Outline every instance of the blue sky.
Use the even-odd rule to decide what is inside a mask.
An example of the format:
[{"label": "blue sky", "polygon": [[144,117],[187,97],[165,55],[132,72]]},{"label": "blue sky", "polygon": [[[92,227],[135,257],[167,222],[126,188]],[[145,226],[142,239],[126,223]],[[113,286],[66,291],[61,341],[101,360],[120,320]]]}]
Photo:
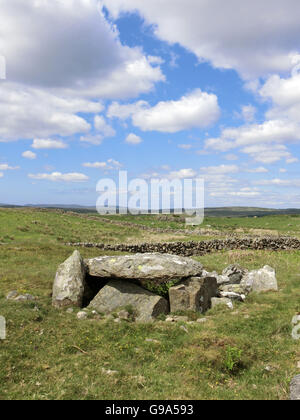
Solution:
[{"label": "blue sky", "polygon": [[127,170],[130,178],[205,178],[205,206],[220,206],[300,207],[299,143],[300,139],[300,29],[298,21],[300,6],[298,0],[245,0],[242,8],[240,0],[210,0],[113,0],[0,0],[0,54],[6,61],[6,79],[0,79],[0,203],[25,204],[71,204],[94,205],[97,199],[96,182],[103,177],[117,178],[119,169]]}]

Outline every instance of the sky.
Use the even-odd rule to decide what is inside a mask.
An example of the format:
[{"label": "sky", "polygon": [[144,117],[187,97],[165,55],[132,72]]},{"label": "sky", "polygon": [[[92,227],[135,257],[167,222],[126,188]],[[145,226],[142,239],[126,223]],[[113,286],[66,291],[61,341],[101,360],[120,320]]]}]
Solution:
[{"label": "sky", "polygon": [[282,208],[300,208],[299,144],[300,140],[300,1],[293,0],[175,0],[0,0],[0,203],[21,204],[64,204],[95,205],[97,199],[96,184],[102,178],[117,179],[120,170],[127,171],[130,179],[169,179],[203,178],[205,182],[205,206],[248,206]]}]

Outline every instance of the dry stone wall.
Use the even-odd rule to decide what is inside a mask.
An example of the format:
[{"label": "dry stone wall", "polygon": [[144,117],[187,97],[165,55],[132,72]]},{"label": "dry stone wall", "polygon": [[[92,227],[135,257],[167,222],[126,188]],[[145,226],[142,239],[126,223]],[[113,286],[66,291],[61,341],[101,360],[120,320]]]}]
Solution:
[{"label": "dry stone wall", "polygon": [[97,248],[104,251],[115,251],[131,253],[165,253],[179,255],[183,256],[204,255],[208,253],[224,250],[233,250],[237,249],[246,250],[270,250],[274,251],[289,250],[300,250],[300,240],[297,238],[288,237],[270,238],[246,238],[237,238],[217,239],[206,241],[202,241],[198,242],[194,241],[182,242],[158,243],[126,244],[116,244],[88,243],[84,242],[80,243],[68,243],[69,246],[78,247]]}]

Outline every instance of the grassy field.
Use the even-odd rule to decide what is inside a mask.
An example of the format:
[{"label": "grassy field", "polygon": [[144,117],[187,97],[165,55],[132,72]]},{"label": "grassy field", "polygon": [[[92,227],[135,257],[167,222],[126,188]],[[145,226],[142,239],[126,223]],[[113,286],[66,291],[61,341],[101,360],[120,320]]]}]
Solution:
[{"label": "grassy field", "polygon": [[[162,224],[173,228],[174,220],[156,221],[154,216],[130,218],[137,228],[104,223],[97,216],[69,214],[63,212],[28,209],[0,209],[0,314],[7,319],[7,339],[0,342],[0,399],[243,399],[288,399],[288,387],[290,379],[300,372],[300,344],[291,337],[291,318],[300,311],[300,252],[228,251],[196,258],[209,270],[221,271],[227,265],[237,262],[249,269],[270,265],[276,269],[280,292],[250,295],[245,304],[236,304],[233,311],[217,308],[206,313],[207,323],[186,324],[187,332],[179,328],[181,324],[171,324],[161,321],[148,325],[90,319],[78,322],[75,315],[51,308],[51,289],[57,266],[72,253],[73,249],[63,244],[68,241],[82,241],[114,243],[141,240],[166,240],[166,235],[140,230],[138,224],[157,226]],[[298,235],[300,218],[291,216],[268,216],[261,218],[206,218],[204,225],[227,232],[237,229],[265,229]],[[5,295],[12,290],[30,293],[37,297],[37,302],[21,303],[6,300]],[[96,249],[80,249],[84,257],[102,255]],[[195,318],[194,314],[189,314],[191,321]],[[109,370],[117,371],[110,375]]]}]

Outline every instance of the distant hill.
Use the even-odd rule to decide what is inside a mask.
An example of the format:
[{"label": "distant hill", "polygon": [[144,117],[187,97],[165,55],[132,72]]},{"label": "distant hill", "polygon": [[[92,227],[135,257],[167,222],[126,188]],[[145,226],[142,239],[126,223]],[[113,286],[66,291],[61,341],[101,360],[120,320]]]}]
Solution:
[{"label": "distant hill", "polygon": [[[217,207],[213,208],[205,208],[205,216],[210,217],[260,217],[268,215],[300,215],[300,209],[276,209],[253,207]],[[30,204],[23,206],[4,204],[0,203],[0,207],[5,208],[30,208],[57,209],[68,211],[72,211],[80,213],[96,213],[96,209],[95,206],[85,206],[73,204],[69,205],[58,204],[50,205],[45,204],[35,205]],[[171,210],[171,213],[174,213],[174,210]]]}]

